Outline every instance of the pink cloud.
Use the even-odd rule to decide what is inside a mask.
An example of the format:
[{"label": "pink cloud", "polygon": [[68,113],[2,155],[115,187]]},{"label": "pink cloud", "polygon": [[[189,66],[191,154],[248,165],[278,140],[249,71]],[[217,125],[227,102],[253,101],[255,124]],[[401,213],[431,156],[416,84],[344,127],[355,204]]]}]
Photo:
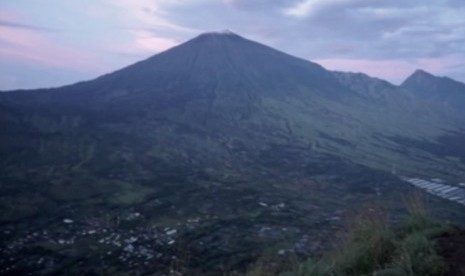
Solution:
[{"label": "pink cloud", "polygon": [[[179,44],[175,40],[155,35],[151,32],[141,29],[122,28],[117,36],[102,36],[99,43],[100,55],[95,48],[91,51],[90,46],[77,41],[81,46],[74,45],[69,42],[63,42],[64,33],[42,32],[31,29],[12,28],[0,25],[0,58],[10,60],[14,62],[27,62],[55,68],[72,69],[73,71],[101,73],[110,70],[109,66],[125,64],[127,60],[116,62],[112,61],[103,53],[109,51],[144,57],[148,54],[154,54],[165,50]],[[149,15],[143,12],[143,7],[153,7],[154,11],[158,9],[158,4],[151,0],[116,0],[115,4],[107,2],[102,2],[107,8],[103,14],[92,11],[93,16],[105,18],[110,16],[118,18],[119,26],[139,25],[147,27],[160,26],[175,30],[186,30],[154,15]],[[0,19],[20,23],[28,24],[29,22],[18,13],[5,10],[0,10]],[[119,14],[121,17],[115,16]]]},{"label": "pink cloud", "polygon": [[[46,33],[30,29],[12,28],[5,26],[0,26],[0,58],[15,61],[28,62],[56,68],[68,69],[72,69],[76,71],[87,72],[101,72],[104,68],[98,60],[96,56],[81,49],[66,46],[59,42],[53,36],[58,34],[50,33]],[[29,25],[29,22],[17,13],[6,10],[0,10],[0,19]]]},{"label": "pink cloud", "polygon": [[4,9],[0,9],[0,19],[10,21],[16,20],[18,19],[18,15],[10,11]]},{"label": "pink cloud", "polygon": [[134,30],[129,32],[130,37],[129,41],[123,42],[119,44],[113,44],[106,47],[107,51],[118,53],[126,55],[140,58],[144,58],[148,55],[152,55],[166,50],[175,46],[179,44],[176,40],[162,37],[158,37],[147,31]]},{"label": "pink cloud", "polygon": [[165,0],[161,1],[147,0],[105,0],[112,7],[116,7],[119,12],[118,12],[121,16],[120,21],[131,26],[137,25],[147,27],[157,27],[167,29],[178,32],[187,33],[198,33],[200,30],[176,24],[165,18],[163,10],[167,6],[181,6],[194,3],[199,0],[184,0],[180,1],[174,0]]},{"label": "pink cloud", "polygon": [[146,51],[154,52],[158,52],[163,51],[174,46],[178,43],[172,39],[157,37],[148,32],[142,31],[136,31],[132,32],[135,40],[134,41],[135,46],[140,49]]},{"label": "pink cloud", "polygon": [[450,67],[459,64],[461,59],[451,56],[436,58],[422,58],[410,61],[402,60],[379,60],[357,59],[325,59],[313,60],[316,62],[331,70],[335,70],[357,72],[362,72],[372,76],[385,79],[395,83],[400,83],[415,70],[420,68],[431,73],[442,75],[446,73]]},{"label": "pink cloud", "polygon": [[81,71],[91,70],[92,71],[100,71],[101,68],[95,58],[78,50],[62,46],[48,38],[45,34],[31,30],[23,29],[16,29],[5,27],[0,27],[0,43],[2,43],[0,50],[0,57],[6,59],[37,63],[51,67],[73,69],[77,69]]}]

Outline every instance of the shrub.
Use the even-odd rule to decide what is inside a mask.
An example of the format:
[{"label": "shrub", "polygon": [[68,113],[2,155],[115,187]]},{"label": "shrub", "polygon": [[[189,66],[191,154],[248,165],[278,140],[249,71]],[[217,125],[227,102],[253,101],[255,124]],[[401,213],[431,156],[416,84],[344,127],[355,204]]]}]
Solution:
[{"label": "shrub", "polygon": [[347,231],[348,233],[346,239],[337,250],[326,255],[316,261],[311,259],[295,266],[290,272],[283,274],[285,276],[359,276],[367,275],[386,276],[442,276],[446,268],[443,261],[435,252],[433,238],[445,232],[447,228],[430,217],[424,206],[422,199],[417,195],[412,195],[406,200],[406,204],[409,216],[401,225],[396,228],[389,227],[387,217],[380,209],[372,208],[350,220]]}]

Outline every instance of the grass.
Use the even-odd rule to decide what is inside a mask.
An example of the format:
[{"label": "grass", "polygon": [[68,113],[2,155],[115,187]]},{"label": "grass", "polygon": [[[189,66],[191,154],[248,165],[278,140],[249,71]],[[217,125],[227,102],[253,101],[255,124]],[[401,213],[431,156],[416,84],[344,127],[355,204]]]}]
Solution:
[{"label": "grass", "polygon": [[385,212],[380,209],[368,208],[363,212],[351,219],[347,227],[347,233],[338,248],[317,259],[310,259],[294,265],[286,273],[267,274],[266,268],[263,264],[253,267],[247,275],[252,276],[268,275],[293,276],[361,276],[365,275],[388,276],[442,276],[446,267],[444,262],[434,249],[434,238],[447,231],[447,227],[439,223],[429,216],[420,197],[414,194],[405,201],[409,215],[405,221],[396,227],[392,227],[388,222],[388,218]]}]

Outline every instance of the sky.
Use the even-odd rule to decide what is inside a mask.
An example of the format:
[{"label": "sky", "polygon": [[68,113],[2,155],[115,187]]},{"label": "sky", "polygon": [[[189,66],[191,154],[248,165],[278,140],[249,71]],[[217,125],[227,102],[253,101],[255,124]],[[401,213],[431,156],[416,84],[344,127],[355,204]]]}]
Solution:
[{"label": "sky", "polygon": [[97,77],[151,56],[190,39],[204,32],[230,30],[246,38],[251,39],[296,56],[316,62],[331,70],[361,72],[399,84],[416,69],[420,68],[436,75],[451,77],[460,81],[465,81],[465,0],[233,0],[0,0],[0,90],[24,89],[59,86]]}]

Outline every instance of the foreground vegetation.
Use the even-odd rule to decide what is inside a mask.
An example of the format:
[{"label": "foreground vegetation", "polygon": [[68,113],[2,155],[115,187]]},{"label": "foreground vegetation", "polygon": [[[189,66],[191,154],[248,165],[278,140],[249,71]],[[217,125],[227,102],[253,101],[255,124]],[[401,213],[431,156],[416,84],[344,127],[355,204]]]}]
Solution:
[{"label": "foreground vegetation", "polygon": [[447,266],[435,249],[435,238],[446,232],[448,227],[431,218],[425,209],[421,199],[417,196],[412,196],[407,202],[409,217],[397,226],[390,226],[386,213],[378,208],[368,208],[352,219],[348,225],[346,234],[337,249],[324,255],[318,259],[311,259],[289,266],[288,271],[279,273],[270,271],[270,267],[262,264],[254,267],[248,272],[246,276],[276,275],[287,276],[355,276],[369,275],[386,276],[433,276],[444,275]]}]

